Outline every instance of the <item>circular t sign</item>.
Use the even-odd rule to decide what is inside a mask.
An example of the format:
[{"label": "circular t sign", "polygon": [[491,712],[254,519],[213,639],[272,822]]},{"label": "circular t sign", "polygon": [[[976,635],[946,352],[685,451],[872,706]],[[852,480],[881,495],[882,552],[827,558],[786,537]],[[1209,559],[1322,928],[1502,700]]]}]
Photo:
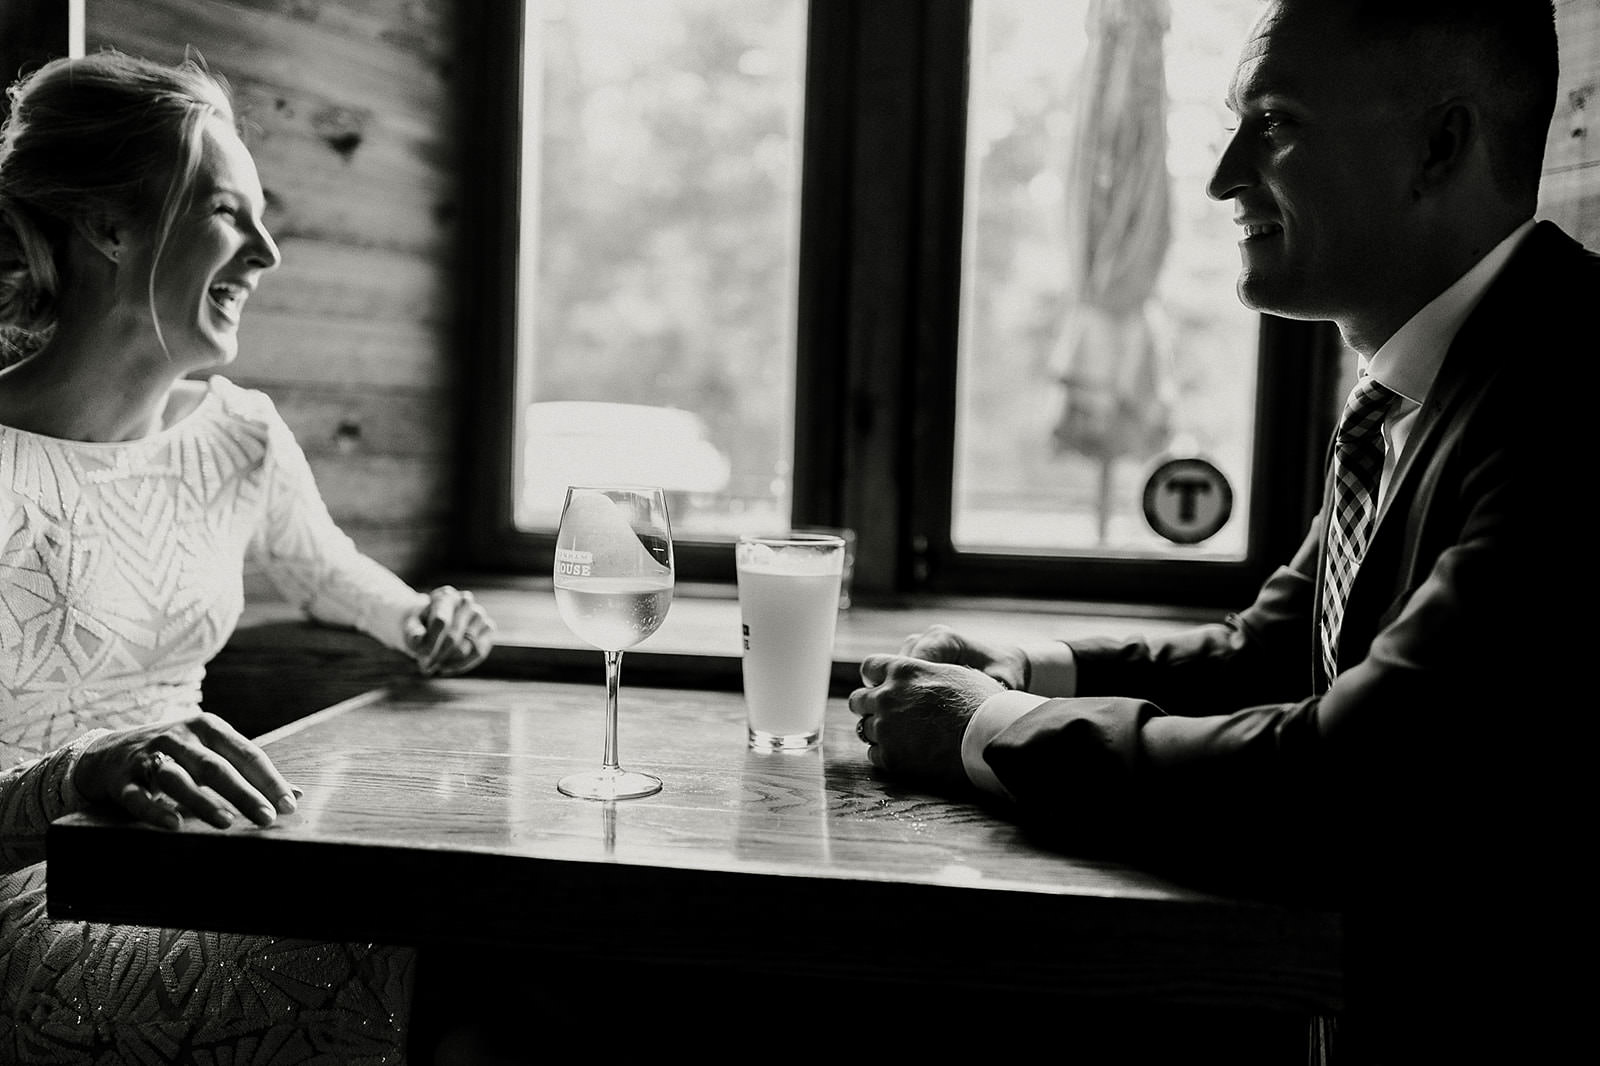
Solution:
[{"label": "circular t sign", "polygon": [[1151,528],[1166,539],[1181,544],[1193,544],[1208,539],[1224,526],[1231,514],[1233,495],[1227,480],[1216,466],[1200,458],[1183,458],[1166,461],[1157,467],[1146,482],[1143,499],[1144,514]]}]

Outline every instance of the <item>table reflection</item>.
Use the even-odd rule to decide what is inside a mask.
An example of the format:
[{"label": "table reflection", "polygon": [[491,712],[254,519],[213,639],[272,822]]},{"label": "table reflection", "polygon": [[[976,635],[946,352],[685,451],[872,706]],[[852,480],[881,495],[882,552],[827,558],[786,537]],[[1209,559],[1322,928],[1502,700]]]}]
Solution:
[{"label": "table reflection", "polygon": [[759,752],[746,749],[739,774],[738,811],[733,840],[734,855],[744,859],[765,860],[801,858],[819,862],[831,861],[829,805],[823,751],[820,747],[798,752]]}]

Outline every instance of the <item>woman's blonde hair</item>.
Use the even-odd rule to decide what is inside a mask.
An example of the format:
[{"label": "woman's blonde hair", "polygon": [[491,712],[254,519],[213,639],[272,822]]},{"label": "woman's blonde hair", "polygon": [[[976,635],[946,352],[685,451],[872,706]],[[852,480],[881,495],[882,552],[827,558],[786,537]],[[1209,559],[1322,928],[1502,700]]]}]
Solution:
[{"label": "woman's blonde hair", "polygon": [[[176,65],[167,65],[108,50],[87,56],[52,60],[8,88],[10,111],[0,129],[0,367],[28,355],[48,339],[58,319],[57,297],[68,234],[79,219],[153,226],[156,265],[202,160],[204,120],[215,115],[237,129],[229,85],[192,54]],[[154,268],[149,299],[154,313]]]}]

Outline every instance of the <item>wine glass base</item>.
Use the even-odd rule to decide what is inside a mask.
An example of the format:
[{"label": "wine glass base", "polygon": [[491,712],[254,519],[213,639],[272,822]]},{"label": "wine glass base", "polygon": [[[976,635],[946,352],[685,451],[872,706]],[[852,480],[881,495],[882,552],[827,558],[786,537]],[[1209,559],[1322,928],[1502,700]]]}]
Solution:
[{"label": "wine glass base", "polygon": [[560,792],[570,797],[597,800],[612,800],[636,798],[652,795],[660,791],[662,787],[661,779],[648,774],[621,770],[602,770],[567,775],[558,781],[557,787]]}]

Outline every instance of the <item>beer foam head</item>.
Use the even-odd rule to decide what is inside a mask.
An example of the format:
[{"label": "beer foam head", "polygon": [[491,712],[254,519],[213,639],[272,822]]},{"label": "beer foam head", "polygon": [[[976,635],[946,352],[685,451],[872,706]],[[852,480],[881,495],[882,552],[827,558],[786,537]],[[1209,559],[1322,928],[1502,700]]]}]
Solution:
[{"label": "beer foam head", "polygon": [[592,556],[590,563],[596,576],[637,576],[666,574],[670,570],[646,548],[631,525],[623,508],[609,497],[597,491],[575,491],[562,517],[558,545]]},{"label": "beer foam head", "polygon": [[814,535],[806,536],[797,535],[792,538],[777,537],[769,538],[744,537],[737,546],[737,562],[741,567],[785,574],[830,576],[842,574],[844,558],[843,541],[836,537]]}]

